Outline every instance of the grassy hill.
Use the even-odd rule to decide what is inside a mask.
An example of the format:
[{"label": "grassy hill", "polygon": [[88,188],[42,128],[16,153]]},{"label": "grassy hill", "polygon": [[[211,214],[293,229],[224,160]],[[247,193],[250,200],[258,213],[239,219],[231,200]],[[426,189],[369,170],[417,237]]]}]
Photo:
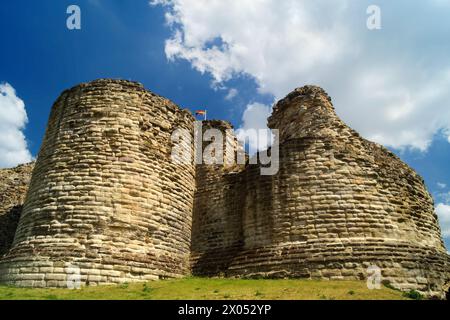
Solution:
[{"label": "grassy hill", "polygon": [[364,281],[324,281],[302,280],[251,280],[227,279],[185,278],[187,279],[166,280],[154,282],[125,284],[114,286],[97,286],[85,287],[78,290],[60,289],[42,289],[16,288],[0,286],[0,299],[7,300],[23,299],[30,300],[62,299],[93,300],[111,299],[116,300],[136,300],[149,299],[158,300],[179,299],[202,300],[262,300],[266,299],[307,300],[329,299],[344,300],[397,300],[406,299],[401,292],[384,287],[379,290],[368,290]]}]

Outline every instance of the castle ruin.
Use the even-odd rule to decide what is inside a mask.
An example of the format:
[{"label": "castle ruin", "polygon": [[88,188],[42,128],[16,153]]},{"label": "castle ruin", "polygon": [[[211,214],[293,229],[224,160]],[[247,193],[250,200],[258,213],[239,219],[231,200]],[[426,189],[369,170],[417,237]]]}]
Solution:
[{"label": "castle ruin", "polygon": [[[364,139],[339,119],[328,95],[320,88],[313,86],[298,88],[276,104],[268,121],[269,128],[279,129],[279,172],[274,175],[261,175],[259,164],[231,165],[182,164],[171,161],[172,132],[181,127],[194,135],[194,117],[168,100],[150,92],[137,82],[102,79],[79,85],[62,93],[52,108],[46,133],[36,163],[0,171],[2,196],[0,202],[0,283],[29,287],[66,287],[70,268],[77,267],[82,285],[107,284],[195,275],[210,276],[328,279],[337,280],[365,280],[370,267],[379,268],[383,280],[402,290],[417,290],[429,296],[443,296],[450,279],[450,258],[444,246],[433,201],[420,176],[384,147]],[[204,121],[204,127],[225,130],[233,127],[223,121]],[[238,149],[237,139],[226,140],[235,156]]]}]

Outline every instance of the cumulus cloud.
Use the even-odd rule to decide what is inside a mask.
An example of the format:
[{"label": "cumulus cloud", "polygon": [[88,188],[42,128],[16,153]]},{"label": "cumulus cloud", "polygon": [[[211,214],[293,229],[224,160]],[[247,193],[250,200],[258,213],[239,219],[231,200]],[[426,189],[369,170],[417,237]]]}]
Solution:
[{"label": "cumulus cloud", "polygon": [[436,212],[439,218],[440,224],[442,229],[442,233],[444,237],[450,237],[450,205],[442,204],[444,203],[439,203],[436,207]]},{"label": "cumulus cloud", "polygon": [[426,151],[437,132],[450,132],[450,62],[445,53],[450,51],[450,43],[441,41],[448,38],[450,27],[448,1],[438,0],[411,4],[408,0],[380,0],[376,3],[382,10],[382,30],[370,31],[366,28],[367,8],[372,1],[288,0],[250,0],[234,1],[212,0],[153,0],[152,5],[163,5],[166,10],[166,20],[173,33],[166,43],[165,52],[169,60],[180,59],[188,60],[197,71],[211,75],[215,86],[225,85],[226,81],[243,74],[253,76],[261,93],[270,93],[277,99],[281,98],[297,86],[316,84],[325,88],[333,98],[338,114],[351,126],[370,139],[395,148],[409,148]]},{"label": "cumulus cloud", "polygon": [[435,196],[436,202],[441,203],[450,203],[450,193],[449,191],[445,191],[443,192],[439,192],[435,193]]},{"label": "cumulus cloud", "polygon": [[226,100],[230,101],[232,100],[238,95],[239,91],[237,89],[233,88],[230,88],[226,96],[225,97]]},{"label": "cumulus cloud", "polygon": [[447,137],[447,139],[450,144],[450,129],[444,129],[443,133],[445,137],[446,135]]},{"label": "cumulus cloud", "polygon": [[271,112],[271,107],[258,103],[254,103],[247,105],[242,117],[242,125],[236,132],[237,138],[241,141],[248,144],[250,154],[254,154],[258,150],[265,150],[271,144],[271,136],[270,132],[267,128],[267,119]]},{"label": "cumulus cloud", "polygon": [[24,102],[17,96],[14,88],[9,83],[0,83],[0,168],[11,167],[15,166],[19,164],[31,161],[32,157],[27,147],[27,143],[23,131],[27,122],[28,121]]}]

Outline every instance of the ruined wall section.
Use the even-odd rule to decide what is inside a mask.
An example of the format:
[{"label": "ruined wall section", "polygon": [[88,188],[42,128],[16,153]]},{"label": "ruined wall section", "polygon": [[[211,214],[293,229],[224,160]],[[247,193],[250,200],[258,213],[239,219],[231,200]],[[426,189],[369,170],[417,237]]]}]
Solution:
[{"label": "ruined wall section", "polygon": [[[259,165],[249,165],[239,174],[233,189],[238,190],[234,202],[241,204],[238,210],[242,224],[242,247],[229,260],[227,269],[220,271],[228,276],[245,277],[296,277],[320,279],[366,279],[368,275],[367,267],[375,266],[381,269],[383,279],[387,280],[400,289],[416,289],[428,295],[442,295],[445,284],[450,278],[450,261],[443,244],[432,198],[426,189],[422,178],[388,150],[361,137],[338,118],[327,94],[320,88],[312,86],[297,89],[276,105],[269,121],[269,127],[280,130],[280,171],[274,176],[261,176]],[[202,216],[211,217],[215,214],[206,206]],[[197,270],[203,270],[200,262]]]},{"label": "ruined wall section", "polygon": [[275,106],[273,114],[269,119],[269,128],[280,128],[280,172],[272,177],[258,176],[258,167],[247,167],[247,190],[243,216],[244,248],[234,259],[227,274],[239,276],[300,277],[324,279],[367,279],[367,267],[374,265],[380,268],[384,279],[401,289],[417,289],[429,295],[442,295],[442,288],[449,278],[449,258],[444,247],[431,196],[426,189],[422,178],[385,148],[363,139],[338,118],[327,94],[318,87],[308,86],[296,90]]},{"label": "ruined wall section", "polygon": [[[227,130],[233,130],[232,124],[224,121],[212,120],[202,122],[202,133],[211,128],[222,131],[224,147],[223,151],[225,164],[197,164],[196,179],[197,190],[195,194],[192,231],[191,261],[193,274],[212,275],[222,274],[227,270],[232,259],[242,247],[242,206],[239,186],[243,184],[240,174],[245,165],[237,165],[237,151],[243,152],[234,134],[227,134]],[[202,146],[203,153],[211,142],[203,141]]]},{"label": "ruined wall section", "polygon": [[18,167],[10,169],[0,169],[0,257],[8,251],[12,244],[20,216],[28,187],[31,178],[31,174],[34,167],[34,163],[28,163],[30,164],[19,165]]},{"label": "ruined wall section", "polygon": [[188,111],[182,110],[169,101],[144,89],[141,84],[117,80],[98,80],[66,90],[53,106],[47,130],[37,161],[12,249],[0,263],[1,282],[19,286],[42,287],[65,287],[70,268],[79,268],[82,284],[112,283],[189,275],[189,261],[193,194],[195,186],[195,166],[171,163],[171,133],[176,128],[184,128],[192,132],[194,118]]},{"label": "ruined wall section", "polygon": [[[313,212],[326,214],[320,218],[314,218],[316,232],[307,232],[306,235],[322,238],[375,237],[405,239],[444,250],[442,239],[432,199],[425,186],[422,178],[392,153],[383,147],[360,137],[358,133],[343,123],[336,114],[328,96],[321,88],[308,86],[296,90],[277,104],[272,115],[269,119],[269,127],[281,129],[281,170],[277,178],[279,187],[286,186],[288,198],[295,202],[296,206],[288,206],[281,211],[292,211],[293,217],[304,216],[294,212]],[[328,227],[329,219],[340,217],[342,221],[336,220]]]},{"label": "ruined wall section", "polygon": [[[17,177],[0,184],[5,195],[0,202],[0,231],[6,235],[1,245],[6,253],[0,260],[0,282],[12,285],[32,287],[65,287],[72,271],[79,270],[82,284],[101,284],[195,275],[220,275],[240,277],[297,277],[319,279],[367,279],[369,267],[379,267],[383,278],[399,289],[414,289],[426,294],[441,296],[450,279],[450,258],[444,247],[433,201],[421,177],[385,148],[362,138],[338,118],[328,95],[319,87],[307,86],[295,90],[276,104],[268,126],[280,130],[280,171],[274,176],[262,176],[260,165],[208,164],[178,164],[171,160],[172,136],[174,129],[185,129],[194,136],[194,120],[189,111],[182,110],[169,101],[146,90],[138,83],[116,80],[98,80],[66,90],[53,106],[46,134],[33,173],[19,223],[2,219],[10,208],[20,207],[26,188],[26,180],[15,179],[29,175],[30,167],[21,167],[5,173]],[[235,137],[224,136],[226,158],[235,157],[240,148]],[[215,128],[223,132],[233,127],[225,121],[204,121],[202,129]],[[17,209],[13,215],[17,221]],[[14,229],[15,237],[10,245]]]}]

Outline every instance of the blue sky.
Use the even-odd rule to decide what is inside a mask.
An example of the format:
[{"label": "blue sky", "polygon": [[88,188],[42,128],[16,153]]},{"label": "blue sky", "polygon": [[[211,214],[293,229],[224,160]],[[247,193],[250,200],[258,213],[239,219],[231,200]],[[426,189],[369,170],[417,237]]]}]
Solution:
[{"label": "blue sky", "polygon": [[[0,126],[0,166],[11,166],[21,162],[37,154],[45,129],[51,105],[62,91],[79,83],[106,77],[129,79],[141,82],[150,90],[169,98],[179,105],[192,110],[207,108],[209,117],[230,120],[237,128],[262,127],[272,103],[296,87],[311,83],[323,86],[332,97],[338,114],[365,137],[386,145],[423,176],[435,199],[449,248],[450,242],[450,174],[448,168],[450,156],[450,21],[450,0],[413,1],[376,1],[381,10],[381,30],[370,30],[366,28],[367,8],[372,1],[309,1],[299,0],[217,1],[191,0],[155,1],[151,6],[147,0],[124,1],[118,0],[40,0],[15,0],[0,5],[0,26],[2,33],[0,56],[0,82],[2,86]],[[81,8],[81,30],[67,30],[66,25],[66,8],[74,3]]]},{"label": "blue sky", "polygon": [[141,82],[150,90],[167,97],[183,107],[194,109],[207,108],[210,117],[223,118],[237,123],[240,119],[243,108],[249,100],[268,101],[262,97],[254,96],[256,85],[250,81],[240,83],[240,96],[232,102],[224,99],[226,91],[216,91],[211,89],[209,76],[204,76],[193,70],[188,62],[183,61],[169,62],[164,54],[164,42],[171,32],[165,25],[163,8],[150,7],[147,1],[133,1],[132,3],[123,1],[102,1],[101,6],[92,1],[77,1],[82,13],[82,29],[78,31],[71,31],[66,28],[66,8],[74,1],[42,1],[20,0],[2,4],[0,12],[0,28],[7,31],[2,34],[3,45],[0,54],[0,81],[8,83],[16,89],[17,96],[24,100],[29,120],[25,130],[29,147],[33,155],[37,153],[42,139],[51,106],[62,91],[79,83],[106,77],[129,79]]}]

